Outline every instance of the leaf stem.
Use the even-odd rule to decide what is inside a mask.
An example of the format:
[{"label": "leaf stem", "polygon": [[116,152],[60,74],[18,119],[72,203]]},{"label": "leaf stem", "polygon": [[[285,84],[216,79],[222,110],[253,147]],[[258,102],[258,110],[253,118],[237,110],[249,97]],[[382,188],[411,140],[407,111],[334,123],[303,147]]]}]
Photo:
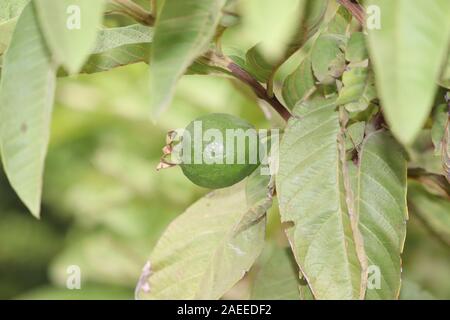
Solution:
[{"label": "leaf stem", "polygon": [[356,0],[337,0],[337,2],[346,8],[359,22],[363,27],[365,24],[366,17],[364,9]]},{"label": "leaf stem", "polygon": [[153,26],[155,22],[155,18],[153,14],[149,12],[134,2],[130,0],[109,0],[110,3],[117,7],[117,10],[113,13],[118,13],[129,16],[139,23],[148,26]]}]

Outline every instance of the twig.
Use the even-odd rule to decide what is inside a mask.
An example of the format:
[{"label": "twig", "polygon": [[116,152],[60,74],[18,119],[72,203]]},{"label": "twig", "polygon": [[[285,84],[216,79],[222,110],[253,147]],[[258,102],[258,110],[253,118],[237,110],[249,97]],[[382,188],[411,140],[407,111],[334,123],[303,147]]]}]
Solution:
[{"label": "twig", "polygon": [[129,16],[135,20],[139,23],[148,26],[153,26],[155,22],[155,17],[149,12],[134,2],[130,0],[109,0],[109,2],[117,7],[117,9],[112,11],[112,13],[118,13]]},{"label": "twig", "polygon": [[227,65],[227,69],[238,79],[250,86],[253,90],[257,96],[259,98],[269,103],[280,115],[283,119],[287,121],[291,116],[290,112],[281,104],[275,95],[271,97],[267,94],[267,90],[256,80],[246,71],[241,68],[233,62],[231,62]]},{"label": "twig", "polygon": [[346,8],[359,22],[362,26],[364,26],[366,20],[364,8],[355,0],[337,0],[337,2]]},{"label": "twig", "polygon": [[221,68],[227,71],[236,78],[246,84],[250,86],[257,97],[265,101],[271,105],[280,115],[283,119],[287,121],[291,116],[290,112],[280,102],[274,94],[271,98],[267,93],[267,91],[256,79],[226,56],[210,50],[201,57],[208,62],[208,64]]}]

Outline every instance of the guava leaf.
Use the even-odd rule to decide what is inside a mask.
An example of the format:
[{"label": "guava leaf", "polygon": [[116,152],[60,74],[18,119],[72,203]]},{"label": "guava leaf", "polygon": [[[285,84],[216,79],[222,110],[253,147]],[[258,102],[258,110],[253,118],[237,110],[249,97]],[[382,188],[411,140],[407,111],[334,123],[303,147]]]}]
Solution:
[{"label": "guava leaf", "polygon": [[99,30],[103,18],[104,0],[34,0],[37,14],[40,26],[54,59],[58,64],[63,65],[68,72],[72,74],[78,72],[81,68],[90,54],[95,44],[97,33]]},{"label": "guava leaf", "polygon": [[450,34],[450,1],[444,0],[429,1],[425,0],[417,0],[413,1],[405,0],[392,1],[388,0],[369,0],[367,4],[378,6],[381,10],[381,29],[372,28],[368,30],[369,48],[371,59],[374,66],[376,82],[386,119],[394,135],[404,144],[409,145],[414,141],[430,113],[433,103],[437,88],[436,82],[439,78],[442,66],[447,56]]},{"label": "guava leaf", "polygon": [[81,71],[83,73],[93,73],[107,71],[112,69],[118,67],[135,63],[142,62],[148,63],[150,56],[151,43],[153,39],[153,28],[140,25],[132,25],[130,26],[104,29],[99,31],[94,49],[92,50],[92,54],[84,65]]},{"label": "guava leaf", "polygon": [[446,243],[450,245],[450,202],[445,198],[429,193],[423,185],[416,181],[410,180],[408,184],[408,202],[412,212],[420,217],[421,221],[423,221],[431,231]]},{"label": "guava leaf", "polygon": [[435,154],[441,154],[443,138],[444,138],[446,127],[448,120],[448,114],[447,110],[448,108],[446,104],[439,104],[435,109],[433,113],[433,123],[431,131],[431,135],[434,147],[435,147]]},{"label": "guava leaf", "polygon": [[245,64],[245,68],[258,82],[266,83],[270,77],[275,66],[275,64],[267,60],[262,53],[260,45],[256,45],[249,50],[248,50],[246,54]]},{"label": "guava leaf", "polygon": [[247,35],[251,43],[258,43],[262,54],[268,61],[275,62],[281,59],[292,37],[295,34],[298,23],[297,21],[301,21],[303,14],[303,10],[306,0],[281,0],[277,1],[267,0],[247,0],[241,3],[243,29],[243,33]]},{"label": "guava leaf", "polygon": [[10,42],[18,17],[29,0],[5,0],[0,3],[0,56],[4,53]]},{"label": "guava leaf", "polygon": [[339,148],[337,141],[341,131],[338,113],[334,98],[326,100],[320,99],[299,106],[294,109],[295,117],[290,119],[280,146],[280,163],[276,183],[282,222],[294,224],[287,231],[296,260],[316,299],[358,299],[364,296],[363,278],[365,274],[358,256],[360,248],[353,233],[343,190],[343,179],[341,171]]},{"label": "guava leaf", "polygon": [[351,63],[355,63],[363,61],[368,59],[368,50],[366,46],[366,40],[364,34],[361,32],[355,32],[351,34],[351,35],[348,41],[345,53],[345,59]]},{"label": "guava leaf", "polygon": [[346,134],[347,132],[345,143],[346,150],[355,149],[359,147],[363,141],[364,140],[365,128],[366,124],[364,121],[360,121],[352,124],[347,127]]},{"label": "guava leaf", "polygon": [[194,61],[199,56],[206,50],[214,34],[221,17],[221,10],[225,4],[226,0],[166,0],[157,19],[154,32],[154,38],[150,62],[150,105],[154,116],[158,116],[171,102],[177,81]]},{"label": "guava leaf", "polygon": [[0,3],[0,23],[2,23],[12,19],[19,16],[22,11],[27,4],[30,0],[2,0]]},{"label": "guava leaf", "polygon": [[403,280],[402,283],[401,293],[400,296],[400,300],[436,300],[436,298],[429,292],[425,290],[418,284],[410,280]]},{"label": "guava leaf", "polygon": [[141,299],[218,299],[243,277],[259,255],[264,244],[265,228],[265,217],[264,213],[271,204],[270,197],[251,206],[247,205],[245,181],[229,188],[214,191],[195,203],[174,221],[169,226],[162,236],[151,254],[148,267],[137,287],[137,297]]},{"label": "guava leaf", "polygon": [[312,94],[316,88],[314,76],[311,67],[311,61],[309,57],[306,57],[302,62],[296,69],[295,71],[286,78],[283,84],[282,92],[283,98],[288,107],[292,109],[298,102]]},{"label": "guava leaf", "polygon": [[325,33],[320,35],[318,39],[315,42],[311,53],[312,69],[316,78],[320,83],[327,84],[332,84],[335,80],[341,76],[345,69],[345,56],[341,49],[343,45],[342,40],[331,34]]},{"label": "guava leaf", "polygon": [[251,300],[299,300],[300,298],[299,288],[300,284],[299,277],[299,271],[291,252],[286,248],[274,246],[266,248],[265,251],[269,251],[268,256],[262,264],[254,280],[251,292]]},{"label": "guava leaf", "polygon": [[17,18],[14,18],[4,22],[0,22],[0,56],[4,53],[8,46],[11,40],[12,35],[17,22]]},{"label": "guava leaf", "polygon": [[370,102],[377,97],[373,76],[367,67],[353,67],[343,73],[342,80],[343,87],[339,92],[339,96],[337,102],[338,105],[345,105],[345,108],[350,112],[364,111],[369,106]]},{"label": "guava leaf", "polygon": [[20,198],[35,216],[39,218],[42,187],[42,179],[48,142],[55,83],[55,67],[40,31],[33,5],[29,4],[22,13],[15,29],[10,46],[4,57],[0,93],[0,143],[4,168],[12,186]]},{"label": "guava leaf", "polygon": [[[406,234],[406,224],[408,217],[406,198],[407,164],[402,148],[392,137],[388,132],[378,131],[366,137],[364,141],[357,170],[357,183],[354,191],[356,202],[356,209],[359,221],[359,228],[364,240],[364,246],[368,264],[368,269],[375,268],[380,271],[380,286],[371,285],[371,274],[369,274],[369,281],[366,293],[366,299],[397,299],[399,295],[401,278],[401,260],[400,256],[402,252]],[[375,278],[372,284],[376,284]]]}]

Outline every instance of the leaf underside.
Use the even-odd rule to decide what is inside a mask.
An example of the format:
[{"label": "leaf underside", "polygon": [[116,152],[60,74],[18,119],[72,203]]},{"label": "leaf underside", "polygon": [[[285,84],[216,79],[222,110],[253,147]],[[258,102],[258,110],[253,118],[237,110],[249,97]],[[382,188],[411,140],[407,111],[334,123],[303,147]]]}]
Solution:
[{"label": "leaf underside", "polygon": [[39,217],[42,188],[42,179],[44,167],[44,161],[47,149],[55,83],[55,67],[51,60],[43,38],[40,33],[33,5],[29,4],[24,10],[17,24],[12,41],[3,61],[2,79],[0,93],[0,118],[2,119],[0,127],[0,140],[3,164],[7,175],[11,184],[21,199],[35,216]]},{"label": "leaf underside", "polygon": [[214,191],[195,203],[189,208],[171,224],[160,239],[153,252],[150,259],[152,273],[145,280],[149,290],[142,289],[146,286],[138,285],[138,297],[142,299],[218,299],[243,277],[260,253],[264,245],[265,225],[265,213],[271,202],[269,198],[262,199],[248,207],[247,202],[244,181],[230,188]]}]

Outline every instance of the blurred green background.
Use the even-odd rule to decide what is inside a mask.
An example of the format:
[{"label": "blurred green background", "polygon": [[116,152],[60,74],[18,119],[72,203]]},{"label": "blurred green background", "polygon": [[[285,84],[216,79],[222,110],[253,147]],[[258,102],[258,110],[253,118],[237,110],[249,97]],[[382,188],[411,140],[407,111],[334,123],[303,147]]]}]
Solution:
[{"label": "blurred green background", "polygon": [[[59,79],[53,116],[51,141],[47,158],[44,185],[42,218],[38,220],[28,213],[11,188],[3,172],[0,172],[0,299],[132,299],[141,270],[158,238],[170,222],[193,202],[207,192],[188,181],[178,168],[156,172],[167,130],[183,128],[196,117],[211,112],[227,112],[244,118],[259,128],[271,126],[254,97],[243,85],[222,77],[212,76],[185,76],[180,81],[173,104],[156,124],[150,120],[148,106],[148,66],[142,63],[116,69],[110,72]],[[415,216],[411,213],[403,261],[403,298],[450,298],[450,249],[431,234]],[[226,32],[224,41],[228,48],[245,52],[250,46],[238,27]],[[283,242],[275,203],[269,215],[268,242]],[[257,264],[249,275],[227,294],[226,298],[247,298]],[[81,268],[81,290],[66,289],[67,268],[74,264]],[[284,66],[279,75],[280,80],[289,72],[289,64],[294,65],[298,56]]]}]

